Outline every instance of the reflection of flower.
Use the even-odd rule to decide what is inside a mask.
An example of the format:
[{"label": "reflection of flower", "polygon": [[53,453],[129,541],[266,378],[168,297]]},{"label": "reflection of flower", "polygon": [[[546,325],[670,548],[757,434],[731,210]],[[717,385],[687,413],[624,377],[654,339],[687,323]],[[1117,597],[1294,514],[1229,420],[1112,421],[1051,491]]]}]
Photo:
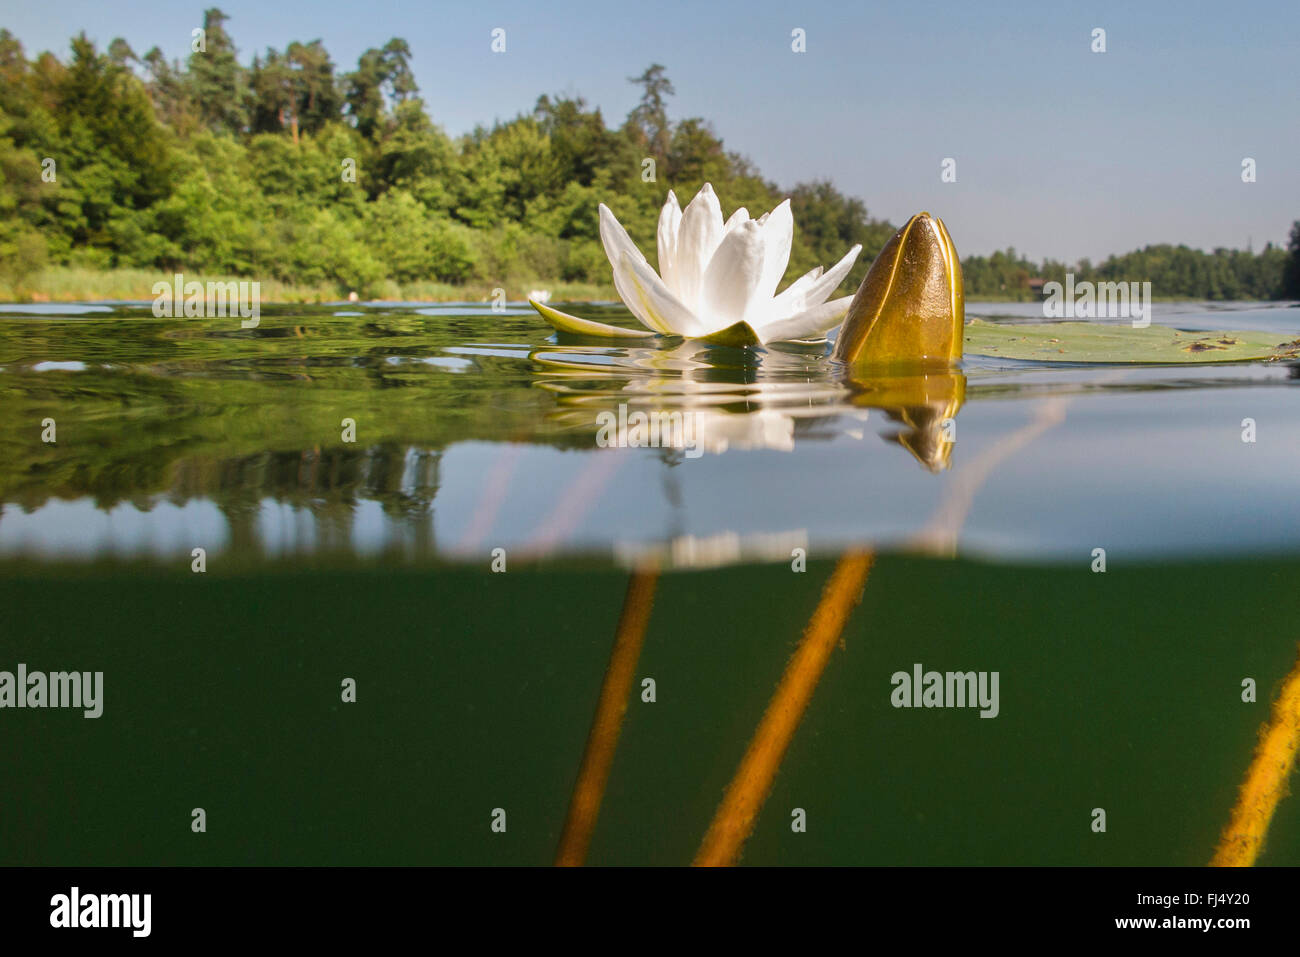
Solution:
[{"label": "reflection of flower", "polygon": [[771,409],[745,413],[729,413],[698,409],[694,413],[695,419],[696,442],[706,453],[719,454],[730,448],[743,449],[767,449],[792,452],[794,447],[794,417]]},{"label": "reflection of flower", "polygon": [[808,550],[808,534],[804,528],[789,531],[748,533],[743,536],[734,531],[725,531],[707,536],[682,535],[661,543],[614,541],[614,552],[617,563],[632,569],[644,568],[649,564],[659,568],[696,568],[725,566],[743,561],[754,562],[776,562],[789,561],[795,548]]},{"label": "reflection of flower", "polygon": [[597,426],[596,443],[599,447],[636,448],[663,448],[683,451],[687,459],[694,459],[706,452],[718,454],[731,448],[748,449],[758,448],[794,451],[794,418],[786,413],[770,410],[736,413],[707,409],[630,408],[623,402],[617,412],[607,409],[597,413],[595,420]]},{"label": "reflection of flower", "polygon": [[[705,338],[726,331],[725,340],[766,342],[820,337],[842,320],[852,297],[826,301],[850,271],[862,247],[856,244],[829,272],[817,267],[776,295],[776,288],[788,265],[793,237],[793,217],[788,199],[756,220],[742,206],[724,224],[720,204],[710,184],[705,184],[683,212],[671,190],[661,213],[658,228],[659,274],[652,268],[607,206],[599,205],[601,239],[613,268],[614,285],[626,306],[646,328],[658,334]],[[534,304],[545,318],[564,331],[592,335],[628,335],[637,333],[574,317]]]}]

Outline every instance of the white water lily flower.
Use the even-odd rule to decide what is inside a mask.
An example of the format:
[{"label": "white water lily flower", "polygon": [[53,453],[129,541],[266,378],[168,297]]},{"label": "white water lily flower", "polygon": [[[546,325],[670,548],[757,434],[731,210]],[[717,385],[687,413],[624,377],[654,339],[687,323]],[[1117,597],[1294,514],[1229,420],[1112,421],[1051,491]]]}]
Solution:
[{"label": "white water lily flower", "polygon": [[827,301],[851,269],[862,247],[856,244],[830,271],[817,267],[776,295],[776,288],[789,263],[794,225],[789,198],[756,220],[742,206],[724,224],[720,204],[711,185],[706,183],[683,211],[671,190],[657,225],[660,272],[656,273],[607,206],[599,205],[600,237],[613,268],[614,285],[625,305],[650,332],[625,329],[574,317],[530,300],[539,313],[558,329],[581,334],[627,337],[657,334],[712,339],[735,344],[818,338],[841,322],[853,297]]}]

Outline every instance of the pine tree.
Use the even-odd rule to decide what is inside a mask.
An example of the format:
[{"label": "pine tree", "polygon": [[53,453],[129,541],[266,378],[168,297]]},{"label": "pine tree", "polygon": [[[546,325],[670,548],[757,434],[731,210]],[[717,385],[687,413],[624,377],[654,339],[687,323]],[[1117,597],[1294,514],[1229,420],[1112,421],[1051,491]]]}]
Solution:
[{"label": "pine tree", "polygon": [[201,122],[215,132],[242,133],[248,125],[246,102],[247,82],[244,69],[237,60],[236,49],[224,26],[229,18],[219,8],[210,8],[204,14],[203,49],[192,51],[188,61],[188,71],[191,79],[194,97]]},{"label": "pine tree", "polygon": [[1300,299],[1300,220],[1296,220],[1293,224],[1289,239],[1288,250],[1288,257],[1282,272],[1281,298],[1290,299]]}]

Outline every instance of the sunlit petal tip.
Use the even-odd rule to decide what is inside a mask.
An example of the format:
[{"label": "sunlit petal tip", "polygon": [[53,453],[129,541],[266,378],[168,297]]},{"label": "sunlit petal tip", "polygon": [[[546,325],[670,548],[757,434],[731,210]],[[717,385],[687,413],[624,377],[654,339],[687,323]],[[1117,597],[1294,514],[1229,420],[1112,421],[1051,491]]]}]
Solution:
[{"label": "sunlit petal tip", "polygon": [[622,225],[607,206],[599,204],[599,232],[603,247],[612,266],[616,266],[620,258],[625,252],[645,262],[645,257],[636,246]]},{"label": "sunlit petal tip", "polygon": [[786,199],[771,210],[764,213],[759,219],[760,223],[766,224],[770,219],[777,218],[777,219],[784,218],[788,215],[792,218],[790,199]]},{"label": "sunlit petal tip", "polygon": [[861,244],[855,244],[836,264],[809,283],[803,293],[803,303],[805,307],[811,307],[824,302],[832,295],[852,269],[862,249]]},{"label": "sunlit petal tip", "polygon": [[819,265],[794,281],[783,291],[772,299],[766,309],[769,320],[783,319],[804,311],[807,305],[807,292],[824,273],[824,268]]},{"label": "sunlit petal tip", "polygon": [[724,226],[724,232],[728,232],[741,224],[750,220],[750,216],[746,207],[739,207],[727,220]]},{"label": "sunlit petal tip", "polygon": [[682,214],[677,204],[675,195],[670,189],[669,197],[660,214],[657,230],[657,244],[659,273],[668,289],[676,295],[678,291],[676,262],[678,257],[677,250]]},{"label": "sunlit petal tip", "polygon": [[765,248],[765,259],[758,287],[758,295],[765,300],[771,300],[782,277],[788,267],[793,241],[793,217],[790,204],[787,200],[765,215],[761,221]]},{"label": "sunlit petal tip", "polygon": [[674,259],[675,281],[675,293],[688,308],[698,309],[700,305],[703,277],[724,235],[723,223],[720,204],[710,185],[706,183],[683,211],[679,229],[676,253]]}]

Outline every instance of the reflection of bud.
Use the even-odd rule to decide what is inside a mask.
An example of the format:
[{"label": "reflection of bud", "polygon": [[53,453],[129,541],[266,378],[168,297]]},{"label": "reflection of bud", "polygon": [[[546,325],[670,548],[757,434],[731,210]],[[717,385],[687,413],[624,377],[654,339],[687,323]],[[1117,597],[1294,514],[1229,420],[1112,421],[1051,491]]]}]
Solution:
[{"label": "reflection of bud", "polygon": [[955,247],[942,221],[923,212],[915,216],[893,236],[878,255],[850,305],[835,348],[834,358],[851,364],[924,360],[950,362],[961,358],[964,297],[961,268]]},{"label": "reflection of bud", "polygon": [[916,407],[887,412],[890,418],[903,423],[907,428],[889,437],[912,453],[917,460],[931,472],[943,471],[950,467],[953,443],[944,433],[942,424],[951,410],[945,407]]},{"label": "reflection of bud", "polygon": [[850,377],[847,382],[854,390],[853,405],[882,409],[889,419],[906,427],[884,437],[906,448],[930,472],[940,472],[950,467],[954,440],[953,420],[964,402],[966,378],[959,370],[931,370],[924,372],[887,373],[876,377]]}]

